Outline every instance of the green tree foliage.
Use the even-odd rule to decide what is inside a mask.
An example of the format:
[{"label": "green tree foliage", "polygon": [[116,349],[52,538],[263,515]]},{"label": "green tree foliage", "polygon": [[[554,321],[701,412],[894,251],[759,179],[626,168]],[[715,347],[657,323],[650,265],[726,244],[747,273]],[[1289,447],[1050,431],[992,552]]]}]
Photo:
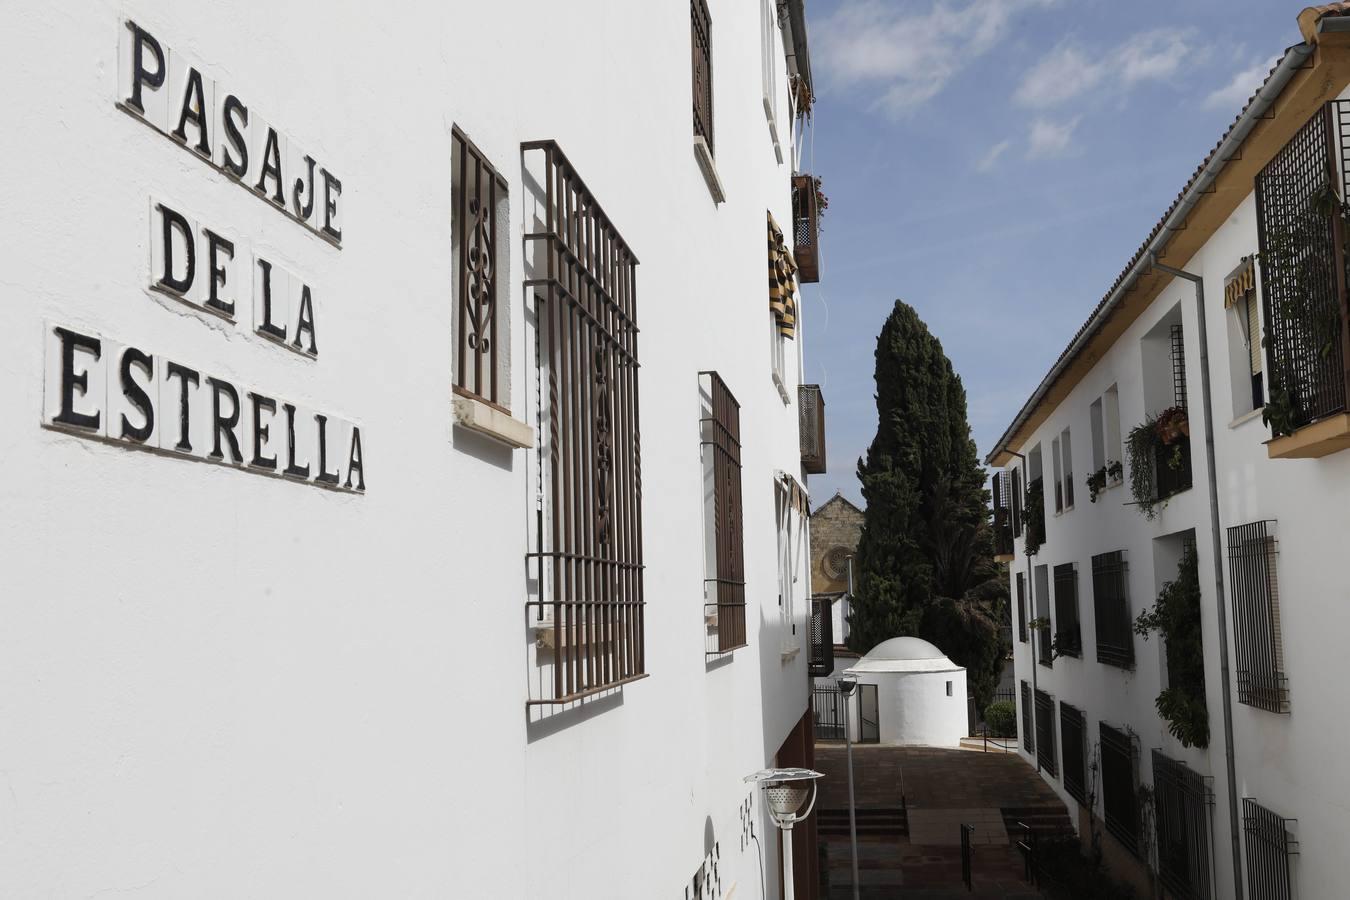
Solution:
[{"label": "green tree foliage", "polygon": [[940,345],[912,308],[898,300],[877,339],[875,379],[879,421],[876,435],[858,470],[867,507],[857,553],[858,567],[849,644],[860,653],[893,636],[912,635],[931,641],[966,670],[970,687],[981,709],[991,700],[1005,653],[1000,627],[1008,596],[993,559],[993,537],[985,479],[969,429],[964,388]]}]

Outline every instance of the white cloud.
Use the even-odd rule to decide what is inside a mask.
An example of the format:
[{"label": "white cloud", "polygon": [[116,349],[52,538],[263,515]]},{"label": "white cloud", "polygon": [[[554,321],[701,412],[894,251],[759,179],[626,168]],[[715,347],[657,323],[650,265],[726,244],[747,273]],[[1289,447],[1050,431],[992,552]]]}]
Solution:
[{"label": "white cloud", "polygon": [[1133,35],[1111,50],[1104,52],[1094,52],[1071,43],[1062,44],[1029,69],[1013,95],[1014,101],[1023,106],[1042,109],[1062,105],[1115,79],[1119,88],[1127,89],[1141,82],[1166,79],[1176,74],[1192,49],[1187,33],[1168,30],[1153,30]]},{"label": "white cloud", "polygon": [[1209,108],[1239,110],[1263,82],[1270,71],[1278,61],[1278,56],[1268,59],[1236,73],[1227,85],[1211,92],[1204,101],[1204,107]]},{"label": "white cloud", "polygon": [[1072,143],[1073,134],[1079,122],[1079,117],[1061,123],[1042,118],[1037,118],[1032,122],[1029,133],[1027,155],[1029,159],[1038,159],[1062,156],[1067,153]]},{"label": "white cloud", "polygon": [[987,172],[991,170],[999,158],[1010,148],[1011,144],[1010,140],[1005,139],[992,146],[977,162],[975,167],[978,172]]},{"label": "white cloud", "polygon": [[1053,5],[1057,0],[930,0],[928,7],[919,11],[878,0],[846,0],[834,14],[812,26],[812,39],[815,59],[828,80],[840,85],[871,84],[881,89],[876,104],[894,116],[907,115],[940,93],[954,77],[980,56],[992,49],[1005,34],[1012,16],[1025,10]]}]

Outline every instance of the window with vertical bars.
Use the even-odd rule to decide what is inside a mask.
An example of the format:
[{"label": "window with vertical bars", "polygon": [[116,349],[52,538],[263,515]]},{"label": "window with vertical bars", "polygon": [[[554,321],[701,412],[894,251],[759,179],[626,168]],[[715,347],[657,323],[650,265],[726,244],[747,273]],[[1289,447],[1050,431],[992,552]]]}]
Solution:
[{"label": "window with vertical bars", "polygon": [[1019,642],[1026,643],[1028,640],[1026,590],[1025,577],[1023,573],[1019,572],[1015,574]]},{"label": "window with vertical bars", "polygon": [[693,128],[695,136],[701,137],[706,141],[710,154],[714,147],[711,43],[711,19],[706,0],[691,0],[691,28],[693,107]]},{"label": "window with vertical bars", "polygon": [[1080,657],[1082,649],[1081,627],[1078,608],[1076,563],[1066,563],[1054,567],[1055,634],[1055,649],[1057,655]]},{"label": "window with vertical bars", "polygon": [[1008,472],[998,472],[993,475],[992,492],[994,515],[993,527],[994,531],[995,554],[1001,556],[1011,556],[1013,552],[1013,537],[1011,519],[1010,498],[1011,492]]},{"label": "window with vertical bars", "polygon": [[457,127],[452,130],[452,236],[456,269],[454,391],[476,397],[509,412],[509,387],[505,382],[508,337],[498,274],[508,272],[504,222],[509,208],[506,182]]},{"label": "window with vertical bars", "polygon": [[1071,430],[1067,428],[1062,433],[1061,440],[1064,492],[1064,507],[1068,509],[1074,507],[1074,481],[1072,455]]},{"label": "window with vertical bars", "polygon": [[1291,856],[1298,854],[1298,842],[1291,830],[1297,820],[1283,818],[1250,798],[1243,798],[1243,821],[1247,869],[1248,897],[1252,900],[1292,900]]},{"label": "window with vertical bars", "polygon": [[1289,712],[1289,700],[1284,662],[1276,564],[1277,545],[1274,521],[1267,520],[1228,528],[1228,553],[1233,606],[1233,620],[1238,698],[1239,702],[1277,713]]},{"label": "window with vertical bars", "polygon": [[1032,690],[1028,682],[1024,680],[1020,682],[1021,732],[1023,748],[1029,753],[1035,752],[1036,745],[1035,738],[1035,730],[1033,726],[1033,707]]},{"label": "window with vertical bars", "polygon": [[1180,900],[1208,900],[1212,897],[1210,811],[1212,795],[1207,778],[1155,749],[1152,753],[1154,785],[1155,823],[1160,881]]},{"label": "window with vertical bars", "polygon": [[1139,856],[1138,759],[1133,739],[1130,733],[1099,722],[1099,747],[1102,783],[1104,821],[1107,831],[1132,853]]},{"label": "window with vertical bars", "polygon": [[1174,394],[1174,404],[1179,407],[1186,408],[1187,404],[1184,332],[1183,325],[1178,321],[1170,326],[1170,356]]},{"label": "window with vertical bars", "polygon": [[1066,791],[1082,805],[1087,806],[1087,759],[1085,721],[1083,712],[1075,707],[1061,701],[1059,705],[1060,713],[1060,734],[1063,781]]},{"label": "window with vertical bars", "polygon": [[739,405],[717,372],[702,372],[699,379],[704,413],[701,424],[705,508],[712,525],[705,530],[708,541],[705,586],[705,619],[709,625],[705,651],[710,655],[723,654],[746,644],[745,597],[739,416]]},{"label": "window with vertical bars", "polygon": [[539,429],[536,522],[532,554],[540,599],[532,601],[542,643],[552,647],[551,659],[542,653],[530,703],[568,703],[645,676],[643,553],[635,275],[638,261],[555,141],[522,143],[528,166],[538,162],[539,227],[525,236],[535,251],[534,273],[526,283],[535,298],[537,387]]},{"label": "window with vertical bars", "polygon": [[1020,537],[1022,533],[1023,507],[1023,493],[1020,469],[1014,468],[1011,474],[1011,492],[1012,526],[1014,537]]},{"label": "window with vertical bars", "polygon": [[1122,668],[1132,668],[1134,664],[1133,631],[1127,592],[1127,567],[1124,551],[1115,551],[1092,556],[1093,596],[1097,662]]},{"label": "window with vertical bars", "polygon": [[1038,765],[1052,776],[1058,776],[1055,734],[1055,700],[1047,693],[1039,689],[1035,690],[1035,711],[1036,749]]}]

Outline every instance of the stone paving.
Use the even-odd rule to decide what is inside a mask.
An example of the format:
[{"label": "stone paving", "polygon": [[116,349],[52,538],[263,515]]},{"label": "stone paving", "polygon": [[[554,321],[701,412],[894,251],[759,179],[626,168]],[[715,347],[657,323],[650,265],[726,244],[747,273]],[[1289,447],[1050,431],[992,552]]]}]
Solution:
[{"label": "stone paving", "polygon": [[[1010,845],[1001,812],[1002,808],[1063,806],[1052,790],[1039,778],[1034,769],[1016,755],[965,750],[871,745],[853,748],[856,806],[861,809],[908,809],[908,836],[859,835],[859,900],[1039,900],[1040,894],[1022,881],[1022,863],[1016,848]],[[820,782],[819,810],[847,810],[847,786],[844,747],[835,745],[816,746],[816,768],[828,776]],[[851,872],[848,836],[821,835],[830,887],[827,900],[851,900]],[[973,891],[962,883],[959,825],[974,824],[972,877]]]}]

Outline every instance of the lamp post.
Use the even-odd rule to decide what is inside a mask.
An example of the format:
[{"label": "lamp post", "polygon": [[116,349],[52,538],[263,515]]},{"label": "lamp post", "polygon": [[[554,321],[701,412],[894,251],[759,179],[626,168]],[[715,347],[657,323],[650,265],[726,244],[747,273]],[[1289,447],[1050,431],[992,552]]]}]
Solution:
[{"label": "lamp post", "polygon": [[823,777],[822,773],[803,768],[764,769],[744,778],[746,783],[757,783],[763,792],[773,821],[782,832],[783,900],[794,900],[792,844],[792,831],[795,824],[804,820],[809,816],[816,800],[816,780]]},{"label": "lamp post", "polygon": [[857,676],[845,674],[838,680],[843,698],[847,767],[851,861],[852,871],[852,888],[854,900],[859,899],[859,879],[856,834],[855,809],[849,709],[849,702],[857,685]]}]

